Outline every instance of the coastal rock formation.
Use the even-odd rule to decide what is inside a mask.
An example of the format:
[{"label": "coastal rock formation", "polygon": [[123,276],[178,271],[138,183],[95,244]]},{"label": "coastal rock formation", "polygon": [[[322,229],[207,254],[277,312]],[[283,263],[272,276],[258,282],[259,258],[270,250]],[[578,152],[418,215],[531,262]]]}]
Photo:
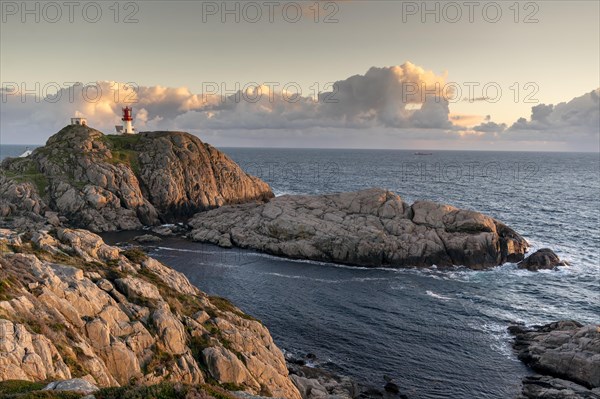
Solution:
[{"label": "coastal rock formation", "polygon": [[250,203],[233,206],[226,206],[196,215],[189,223],[194,228],[188,236],[194,240],[213,243],[224,247],[235,246],[254,249],[281,256],[364,266],[421,267],[434,265],[441,266],[462,265],[474,269],[480,269],[496,266],[508,261],[515,262],[522,260],[528,244],[521,236],[501,222],[477,212],[458,209],[451,206],[427,201],[419,201],[410,206],[394,193],[379,188],[355,192],[316,196],[284,196],[273,199],[266,203]]},{"label": "coastal rock formation", "polygon": [[318,368],[304,366],[292,363],[287,367],[290,371],[290,376],[294,383],[298,388],[303,399],[350,399],[358,397],[361,390],[359,386],[348,377],[342,377]]},{"label": "coastal rock formation", "polygon": [[181,132],[146,132],[129,136],[107,136],[87,126],[67,126],[49,139],[44,147],[38,148],[28,157],[3,160],[0,170],[0,213],[3,217],[19,214],[46,216],[47,211],[55,211],[55,220],[62,218],[73,226],[85,228],[96,232],[137,229],[145,225],[152,225],[184,219],[199,211],[224,205],[271,198],[273,195],[268,185],[257,178],[246,174],[226,155],[192,135]]},{"label": "coastal rock formation", "polygon": [[559,266],[567,266],[568,263],[560,260],[560,259],[550,248],[544,248],[537,251],[522,261],[518,263],[518,267],[522,269],[526,269],[532,271],[537,271],[541,269],[553,269]]},{"label": "coastal rock formation", "polygon": [[[81,378],[98,387],[127,385],[133,382],[144,385],[166,382],[193,384],[217,384],[235,391],[241,390],[253,395],[300,399],[300,394],[289,377],[284,357],[273,341],[269,332],[260,322],[245,314],[225,299],[206,295],[190,284],[186,277],[151,258],[138,249],[123,250],[106,245],[99,236],[87,231],[60,228],[54,231],[22,234],[8,230],[0,230],[0,380],[53,381]],[[59,390],[60,383],[51,386]]]},{"label": "coastal rock formation", "polygon": [[526,377],[523,381],[523,398],[600,398],[600,325],[590,325],[584,326],[574,321],[560,321],[529,329],[519,326],[513,326],[508,329],[515,337],[513,345],[519,359],[541,375]]},{"label": "coastal rock formation", "polygon": [[549,398],[556,399],[600,399],[600,389],[591,390],[580,385],[570,381],[543,375],[535,375],[525,377],[522,382],[522,392],[516,399],[545,399]]}]

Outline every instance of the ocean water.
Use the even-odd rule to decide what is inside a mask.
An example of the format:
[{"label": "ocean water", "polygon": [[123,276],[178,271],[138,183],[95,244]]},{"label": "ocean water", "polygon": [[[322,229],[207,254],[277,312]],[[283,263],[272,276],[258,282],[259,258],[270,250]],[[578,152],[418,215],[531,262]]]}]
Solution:
[{"label": "ocean water", "polygon": [[[600,323],[600,160],[598,154],[475,152],[436,151],[429,155],[416,155],[410,151],[276,149],[247,149],[225,148],[225,152],[249,172],[266,180],[277,194],[313,194],[381,187],[397,192],[409,203],[419,199],[429,199],[483,212],[504,222],[522,234],[536,249],[549,246],[572,265],[556,271],[528,272],[509,264],[487,271],[420,269],[399,270],[382,268],[369,269],[306,261],[294,261],[243,250],[225,249],[175,238],[164,240],[151,254],[186,275],[192,282],[209,294],[227,297],[242,309],[263,321],[280,347],[295,354],[315,353],[319,365],[351,376],[364,383],[382,386],[386,375],[395,379],[403,392],[412,398],[512,398],[519,391],[521,378],[531,372],[513,355],[506,329],[513,321],[534,324],[572,318],[584,322]],[[125,240],[130,233],[107,235],[107,241]]]},{"label": "ocean water", "polygon": [[8,145],[0,144],[0,161],[8,157],[18,157],[23,154],[27,150],[33,150],[40,146],[32,145]]}]

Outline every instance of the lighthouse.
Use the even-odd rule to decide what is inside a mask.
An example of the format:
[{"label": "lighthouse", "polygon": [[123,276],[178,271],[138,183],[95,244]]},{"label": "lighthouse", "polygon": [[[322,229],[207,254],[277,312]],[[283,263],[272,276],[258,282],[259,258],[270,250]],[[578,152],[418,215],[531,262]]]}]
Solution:
[{"label": "lighthouse", "polygon": [[124,122],[123,131],[124,134],[135,134],[134,130],[132,122],[133,122],[132,113],[132,108],[127,106],[126,107],[122,109],[123,113],[123,116],[122,121]]},{"label": "lighthouse", "polygon": [[124,123],[124,125],[115,126],[117,133],[122,134],[135,134],[135,130],[133,126],[132,108],[127,106],[124,108],[122,108],[123,115],[122,120]]}]

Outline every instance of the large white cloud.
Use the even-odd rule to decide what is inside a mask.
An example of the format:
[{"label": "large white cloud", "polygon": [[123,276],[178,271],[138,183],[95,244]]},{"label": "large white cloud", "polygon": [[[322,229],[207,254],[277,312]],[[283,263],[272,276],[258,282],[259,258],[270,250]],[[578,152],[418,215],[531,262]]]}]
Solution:
[{"label": "large white cloud", "polygon": [[577,149],[597,149],[600,131],[599,105],[600,89],[557,105],[541,104],[533,107],[530,119],[521,118],[509,128],[504,124],[493,122],[490,117],[451,114],[448,101],[444,97],[454,93],[442,92],[447,76],[434,73],[408,62],[399,66],[369,69],[364,75],[357,75],[336,82],[317,98],[298,96],[292,91],[272,90],[273,85],[251,86],[223,97],[217,90],[206,93],[193,93],[187,88],[172,88],[159,86],[141,87],[114,82],[103,81],[86,90],[79,86],[65,87],[55,96],[36,100],[30,95],[22,97],[19,92],[4,93],[0,111],[0,143],[43,143],[47,137],[67,124],[71,116],[78,115],[87,117],[90,125],[108,133],[114,132],[114,125],[120,124],[121,107],[128,104],[134,107],[136,129],[141,130],[186,130],[219,144],[221,137],[229,137],[228,145],[252,145],[264,145],[277,139],[280,145],[296,145],[300,142],[310,146],[328,145],[339,140],[351,139],[354,146],[376,145],[386,147],[386,142],[398,144],[405,140],[428,140],[434,149],[437,141],[456,141],[467,148],[471,142],[482,147],[484,142],[504,143],[506,149],[510,148],[510,142],[548,142],[577,144]]},{"label": "large white cloud", "polygon": [[141,130],[160,129],[288,129],[327,128],[356,128],[379,127],[445,129],[450,127],[448,103],[442,96],[441,89],[445,82],[445,76],[438,75],[408,62],[399,66],[369,69],[364,75],[356,75],[330,85],[330,91],[319,94],[318,98],[304,97],[291,91],[273,90],[274,85],[250,86],[233,94],[223,95],[218,91],[195,94],[186,88],[171,88],[159,86],[143,87],[108,81],[97,82],[96,87],[71,86],[63,88],[55,95],[36,101],[32,95],[21,96],[19,92],[12,92],[4,96],[1,114],[3,140],[29,133],[41,127],[47,132],[63,126],[72,115],[83,115],[89,119],[89,124],[111,132],[120,121],[121,107],[126,104],[134,106],[137,126]]}]

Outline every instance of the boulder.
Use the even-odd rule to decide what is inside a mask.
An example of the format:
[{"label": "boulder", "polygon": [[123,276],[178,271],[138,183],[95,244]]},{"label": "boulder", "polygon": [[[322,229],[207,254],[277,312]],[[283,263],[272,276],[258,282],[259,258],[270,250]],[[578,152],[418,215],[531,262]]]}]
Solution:
[{"label": "boulder", "polygon": [[[362,396],[371,387],[361,386],[348,377],[335,374],[319,367],[301,365],[308,356],[300,359],[288,358],[288,366],[292,380],[299,390],[303,398],[347,399],[367,397],[372,396]],[[377,397],[384,397],[384,395],[377,395]],[[385,395],[386,398],[390,395]]]},{"label": "boulder", "polygon": [[75,250],[77,254],[87,260],[92,260],[99,259],[104,261],[111,260],[115,260],[119,258],[120,252],[117,248],[106,245],[100,237],[95,234],[84,230],[78,229],[77,230],[64,228],[66,229],[58,229],[57,232],[58,237],[61,241]]},{"label": "boulder", "polygon": [[160,339],[164,348],[170,353],[180,355],[188,351],[187,342],[187,337],[185,328],[181,322],[170,310],[167,304],[162,304],[152,315],[152,321],[157,333],[158,338]]},{"label": "boulder", "polygon": [[428,201],[420,201],[410,206],[394,193],[379,188],[355,192],[315,196],[281,196],[264,203],[252,203],[229,206],[197,214],[189,223],[193,229],[188,236],[194,240],[208,242],[227,247],[233,245],[288,257],[363,266],[417,267],[462,265],[474,269],[483,269],[523,259],[529,244],[517,233],[502,223],[486,215]]},{"label": "boulder", "polygon": [[127,277],[115,280],[115,286],[129,299],[136,298],[140,298],[154,300],[162,300],[161,294],[156,286],[139,278],[133,277]]},{"label": "boulder", "polygon": [[298,388],[303,398],[310,399],[315,399],[328,398],[329,396],[326,388],[320,384],[318,380],[314,379],[310,379],[296,375],[291,376],[293,382]]},{"label": "boulder", "polygon": [[136,236],[133,240],[134,241],[141,244],[152,244],[161,242],[163,240],[159,237],[154,235],[149,234],[145,234],[145,235]]},{"label": "boulder", "polygon": [[260,386],[248,371],[240,359],[233,353],[227,349],[222,347],[210,347],[202,350],[202,355],[204,362],[207,366],[209,372],[212,377],[219,381],[252,387],[254,390],[260,390]]},{"label": "boulder", "polygon": [[51,382],[42,390],[47,391],[69,391],[84,394],[89,394],[94,392],[98,390],[98,387],[88,381],[84,379],[78,378],[73,379]]},{"label": "boulder", "polygon": [[559,266],[566,266],[569,264],[565,261],[561,261],[559,257],[549,248],[544,248],[537,251],[522,261],[518,263],[518,267],[522,269],[526,269],[532,271],[537,271],[541,269],[553,269]]},{"label": "boulder", "polygon": [[152,232],[153,232],[162,236],[171,236],[175,233],[173,232],[179,230],[175,225],[161,225],[163,226],[159,226],[152,228]]}]

